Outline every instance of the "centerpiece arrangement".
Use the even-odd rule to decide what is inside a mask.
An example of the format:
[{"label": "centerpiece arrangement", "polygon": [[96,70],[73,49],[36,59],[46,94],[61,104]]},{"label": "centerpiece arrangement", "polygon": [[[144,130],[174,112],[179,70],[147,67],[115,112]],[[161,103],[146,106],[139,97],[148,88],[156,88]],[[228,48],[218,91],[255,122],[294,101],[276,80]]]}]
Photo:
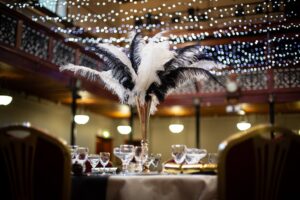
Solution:
[{"label": "centerpiece arrangement", "polygon": [[203,53],[199,45],[188,46],[177,50],[171,50],[168,41],[164,40],[161,33],[158,34],[146,40],[141,33],[135,33],[132,38],[128,52],[123,52],[121,48],[112,45],[104,44],[91,45],[89,49],[97,54],[103,61],[105,66],[101,72],[90,68],[87,66],[81,66],[69,64],[60,67],[60,71],[70,71],[80,75],[90,80],[102,80],[105,84],[106,88],[116,94],[122,103],[130,105],[136,105],[138,112],[141,126],[142,136],[142,146],[147,148],[148,144],[147,138],[150,113],[154,113],[158,104],[163,101],[168,93],[185,83],[192,80],[197,81],[210,78],[223,85],[213,73],[220,69],[224,66],[215,61],[210,57]]}]

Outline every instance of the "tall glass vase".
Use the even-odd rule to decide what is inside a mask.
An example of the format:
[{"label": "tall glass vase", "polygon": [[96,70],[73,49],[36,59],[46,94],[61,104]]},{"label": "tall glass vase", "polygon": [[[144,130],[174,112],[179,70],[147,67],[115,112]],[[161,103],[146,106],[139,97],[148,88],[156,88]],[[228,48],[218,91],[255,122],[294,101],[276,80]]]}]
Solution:
[{"label": "tall glass vase", "polygon": [[151,97],[148,101],[141,102],[139,98],[137,96],[136,98],[136,104],[139,118],[141,131],[142,137],[141,145],[143,149],[144,152],[148,154],[148,140],[149,126],[150,110],[152,101]]}]

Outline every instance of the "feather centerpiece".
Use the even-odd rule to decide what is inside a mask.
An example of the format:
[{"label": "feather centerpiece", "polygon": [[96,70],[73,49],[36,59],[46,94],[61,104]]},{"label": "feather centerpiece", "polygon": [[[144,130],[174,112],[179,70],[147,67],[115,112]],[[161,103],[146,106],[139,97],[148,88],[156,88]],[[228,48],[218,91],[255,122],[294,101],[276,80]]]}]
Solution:
[{"label": "feather centerpiece", "polygon": [[90,50],[94,52],[103,60],[105,67],[102,71],[98,71],[87,66],[80,66],[69,64],[60,67],[60,71],[69,71],[91,80],[101,80],[105,83],[105,87],[117,95],[122,103],[132,105],[136,103],[135,98],[142,104],[148,101],[152,101],[151,110],[152,115],[156,110],[156,106],[165,99],[166,95],[173,89],[178,87],[188,81],[193,80],[197,81],[211,78],[224,87],[223,83],[214,75],[214,71],[220,70],[223,66],[215,61],[210,57],[203,53],[199,45],[190,46],[174,51],[170,50],[168,41],[161,41],[157,39],[163,35],[160,33],[151,38],[146,42],[140,32],[136,33],[131,42],[128,56],[117,47],[106,44],[100,44],[92,46]]}]

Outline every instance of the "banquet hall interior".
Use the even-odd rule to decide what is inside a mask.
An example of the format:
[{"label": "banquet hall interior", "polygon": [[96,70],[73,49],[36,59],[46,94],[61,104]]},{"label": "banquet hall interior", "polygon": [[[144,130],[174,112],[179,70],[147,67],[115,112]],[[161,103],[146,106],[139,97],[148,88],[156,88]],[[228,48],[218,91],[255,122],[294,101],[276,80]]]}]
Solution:
[{"label": "banquet hall interior", "polygon": [[[157,111],[150,115],[148,136],[149,151],[162,154],[161,161],[171,160],[171,144],[184,144],[189,147],[202,148],[211,153],[218,153],[220,143],[235,133],[243,134],[248,128],[263,124],[271,124],[284,127],[300,135],[300,67],[299,60],[300,48],[299,27],[300,23],[299,0],[167,0],[163,1],[145,0],[29,0],[0,0],[0,127],[15,124],[31,125],[40,129],[61,140],[64,144],[88,147],[90,153],[109,152],[113,155],[113,148],[122,144],[139,144],[142,138],[140,122],[136,106],[123,103],[104,81],[89,79],[71,71],[61,71],[60,67],[69,63],[100,71],[105,69],[105,59],[87,47],[97,44],[107,44],[115,46],[127,53],[133,32],[139,32],[145,40],[158,35],[169,45],[170,50],[177,52],[191,45],[198,45],[199,49],[221,66],[214,75],[222,84],[210,79],[197,79],[191,78],[168,93],[165,99],[157,104]],[[2,102],[3,95],[8,95],[13,98],[9,104]]]}]

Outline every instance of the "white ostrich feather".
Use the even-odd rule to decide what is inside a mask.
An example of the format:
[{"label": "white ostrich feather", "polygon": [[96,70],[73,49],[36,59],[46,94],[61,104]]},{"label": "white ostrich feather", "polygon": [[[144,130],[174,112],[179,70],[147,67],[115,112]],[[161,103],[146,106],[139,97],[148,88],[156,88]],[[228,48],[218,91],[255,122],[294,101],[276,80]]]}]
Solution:
[{"label": "white ostrich feather", "polygon": [[187,67],[196,68],[202,68],[209,71],[213,73],[214,71],[218,71],[222,69],[224,69],[225,65],[218,63],[215,61],[206,60],[202,60],[197,62]]},{"label": "white ostrich feather", "polygon": [[170,51],[168,43],[164,42],[158,43],[151,43],[153,42],[146,44],[141,53],[141,63],[138,69],[137,78],[136,80],[135,91],[139,94],[146,91],[152,83],[156,82],[156,83],[160,84],[160,80],[157,74],[158,71],[163,71],[164,69],[164,64],[174,57],[174,52]]},{"label": "white ostrich feather", "polygon": [[166,33],[166,31],[162,31],[158,33],[153,36],[154,37],[149,38],[148,42],[150,43],[155,42],[160,42],[160,38],[161,39],[165,38],[163,36],[164,33]]},{"label": "white ostrich feather", "polygon": [[98,81],[102,80],[105,84],[105,87],[110,90],[117,95],[121,102],[125,104],[126,100],[129,96],[130,91],[129,90],[124,88],[119,82],[119,80],[115,79],[112,75],[111,70],[101,72],[88,68],[88,67],[71,64],[68,64],[60,67],[60,71],[68,71],[73,72],[75,75],[79,75],[87,79],[87,80]]},{"label": "white ostrich feather", "polygon": [[70,63],[59,67],[60,72],[61,71],[68,71],[72,72],[76,75],[79,75],[86,78],[86,79],[94,81],[96,80],[100,80],[101,78],[100,72],[90,68],[83,66],[75,65]]},{"label": "white ostrich feather", "polygon": [[133,95],[131,95],[131,91],[125,88],[120,84],[118,80],[114,78],[111,72],[111,70],[107,71],[100,72],[101,80],[105,83],[105,87],[110,90],[115,94],[117,95],[121,103],[127,103],[128,99],[133,97],[129,97]]},{"label": "white ostrich feather", "polygon": [[155,95],[152,95],[152,103],[150,109],[150,114],[154,114],[157,110],[157,106],[160,102],[159,101]]}]

